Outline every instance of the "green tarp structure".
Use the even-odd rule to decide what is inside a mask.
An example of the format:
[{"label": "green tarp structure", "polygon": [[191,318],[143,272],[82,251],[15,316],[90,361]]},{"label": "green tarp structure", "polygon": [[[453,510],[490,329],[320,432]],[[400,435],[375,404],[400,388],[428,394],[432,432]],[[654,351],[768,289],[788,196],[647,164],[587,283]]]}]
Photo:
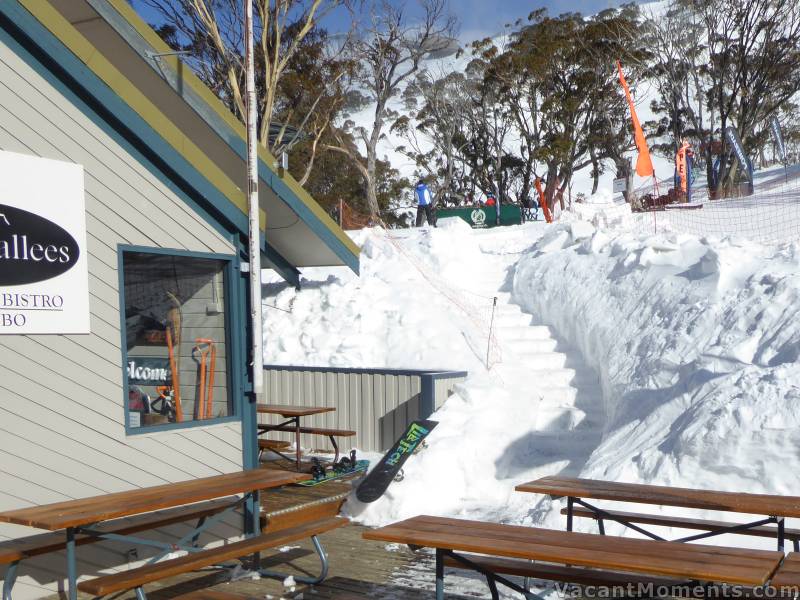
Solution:
[{"label": "green tarp structure", "polygon": [[[438,208],[436,212],[438,219],[453,217],[459,217],[468,223],[471,227],[475,228],[496,227],[496,207],[490,206],[468,206],[466,207]],[[519,205],[511,204],[502,204],[500,211],[500,226],[521,224],[521,213]]]}]

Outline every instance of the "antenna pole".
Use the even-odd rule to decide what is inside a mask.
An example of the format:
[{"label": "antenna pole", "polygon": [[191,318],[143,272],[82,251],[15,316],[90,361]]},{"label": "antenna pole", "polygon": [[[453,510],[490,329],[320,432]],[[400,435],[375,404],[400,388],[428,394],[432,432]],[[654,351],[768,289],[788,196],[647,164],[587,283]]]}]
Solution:
[{"label": "antenna pole", "polygon": [[263,382],[263,353],[261,275],[260,229],[260,216],[258,188],[256,116],[256,104],[254,57],[253,5],[252,0],[245,0],[245,56],[246,78],[246,106],[248,205],[249,227],[249,251],[250,315],[252,338],[251,346],[253,391],[256,396],[262,394]]}]

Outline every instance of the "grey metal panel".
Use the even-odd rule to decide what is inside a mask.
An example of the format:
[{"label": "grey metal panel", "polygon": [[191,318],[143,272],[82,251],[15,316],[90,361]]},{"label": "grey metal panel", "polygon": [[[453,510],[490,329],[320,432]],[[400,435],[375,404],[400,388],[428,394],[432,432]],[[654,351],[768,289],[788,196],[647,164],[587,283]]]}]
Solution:
[{"label": "grey metal panel", "polygon": [[[265,367],[264,390],[267,403],[291,403],[303,406],[330,406],[336,408],[336,412],[317,415],[303,419],[302,423],[317,426],[356,430],[356,438],[342,439],[340,446],[343,451],[351,445],[365,451],[385,451],[402,433],[410,422],[419,418],[423,374],[435,379],[436,405],[441,406],[456,383],[464,379],[464,373],[437,373],[388,370],[366,369],[362,372],[355,369],[335,369],[292,367]],[[329,443],[319,436],[302,435],[301,444],[304,448],[325,449]],[[270,433],[269,438],[293,441],[293,435],[285,433]],[[263,423],[277,423],[280,417],[260,415],[258,420]]]},{"label": "grey metal panel", "polygon": [[[0,149],[80,163],[85,167],[90,304],[92,334],[80,336],[0,336],[3,366],[0,370],[0,446],[1,480],[0,510],[134,488],[242,469],[241,428],[238,423],[129,437],[125,436],[119,320],[117,245],[128,244],[230,254],[235,251],[231,243],[212,228],[161,181],[0,42]],[[63,555],[57,554],[26,563],[13,597],[21,600],[55,594],[63,574]],[[126,564],[117,546],[98,545],[81,553],[80,573],[91,574]],[[228,538],[237,534],[241,522],[234,517],[216,528],[213,534]],[[0,540],[31,534],[33,530],[0,524]]]},{"label": "grey metal panel", "polygon": [[438,410],[445,402],[453,392],[453,388],[458,384],[464,381],[466,377],[462,375],[452,377],[444,376],[437,376],[434,383],[435,393],[435,409]]}]

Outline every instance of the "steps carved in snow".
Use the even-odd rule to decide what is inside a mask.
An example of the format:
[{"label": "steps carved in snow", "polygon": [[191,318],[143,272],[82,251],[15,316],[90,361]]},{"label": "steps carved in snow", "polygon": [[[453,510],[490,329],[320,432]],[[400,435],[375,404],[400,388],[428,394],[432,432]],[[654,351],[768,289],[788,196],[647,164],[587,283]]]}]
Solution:
[{"label": "steps carved in snow", "polygon": [[548,326],[534,324],[532,316],[522,312],[519,306],[510,303],[510,296],[500,298],[494,317],[494,333],[504,355],[503,364],[496,367],[501,376],[505,373],[508,380],[530,382],[520,393],[531,394],[532,410],[536,411],[536,426],[527,439],[540,455],[552,456],[556,463],[561,456],[577,468],[581,462],[574,459],[581,455],[588,456],[602,439],[605,416],[603,400],[596,374],[583,361],[577,353],[562,345]]}]

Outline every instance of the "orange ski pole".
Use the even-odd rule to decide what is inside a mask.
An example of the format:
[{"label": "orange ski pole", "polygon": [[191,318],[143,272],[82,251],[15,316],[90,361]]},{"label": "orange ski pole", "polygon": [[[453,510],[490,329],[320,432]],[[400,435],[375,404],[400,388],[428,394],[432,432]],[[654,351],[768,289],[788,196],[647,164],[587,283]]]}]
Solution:
[{"label": "orange ski pole", "polygon": [[210,339],[198,338],[195,340],[197,345],[193,349],[193,354],[199,351],[200,356],[199,365],[198,387],[199,391],[195,410],[196,418],[201,419],[206,419],[211,418],[213,410],[213,389],[215,376],[216,354],[216,349],[215,342]]}]

